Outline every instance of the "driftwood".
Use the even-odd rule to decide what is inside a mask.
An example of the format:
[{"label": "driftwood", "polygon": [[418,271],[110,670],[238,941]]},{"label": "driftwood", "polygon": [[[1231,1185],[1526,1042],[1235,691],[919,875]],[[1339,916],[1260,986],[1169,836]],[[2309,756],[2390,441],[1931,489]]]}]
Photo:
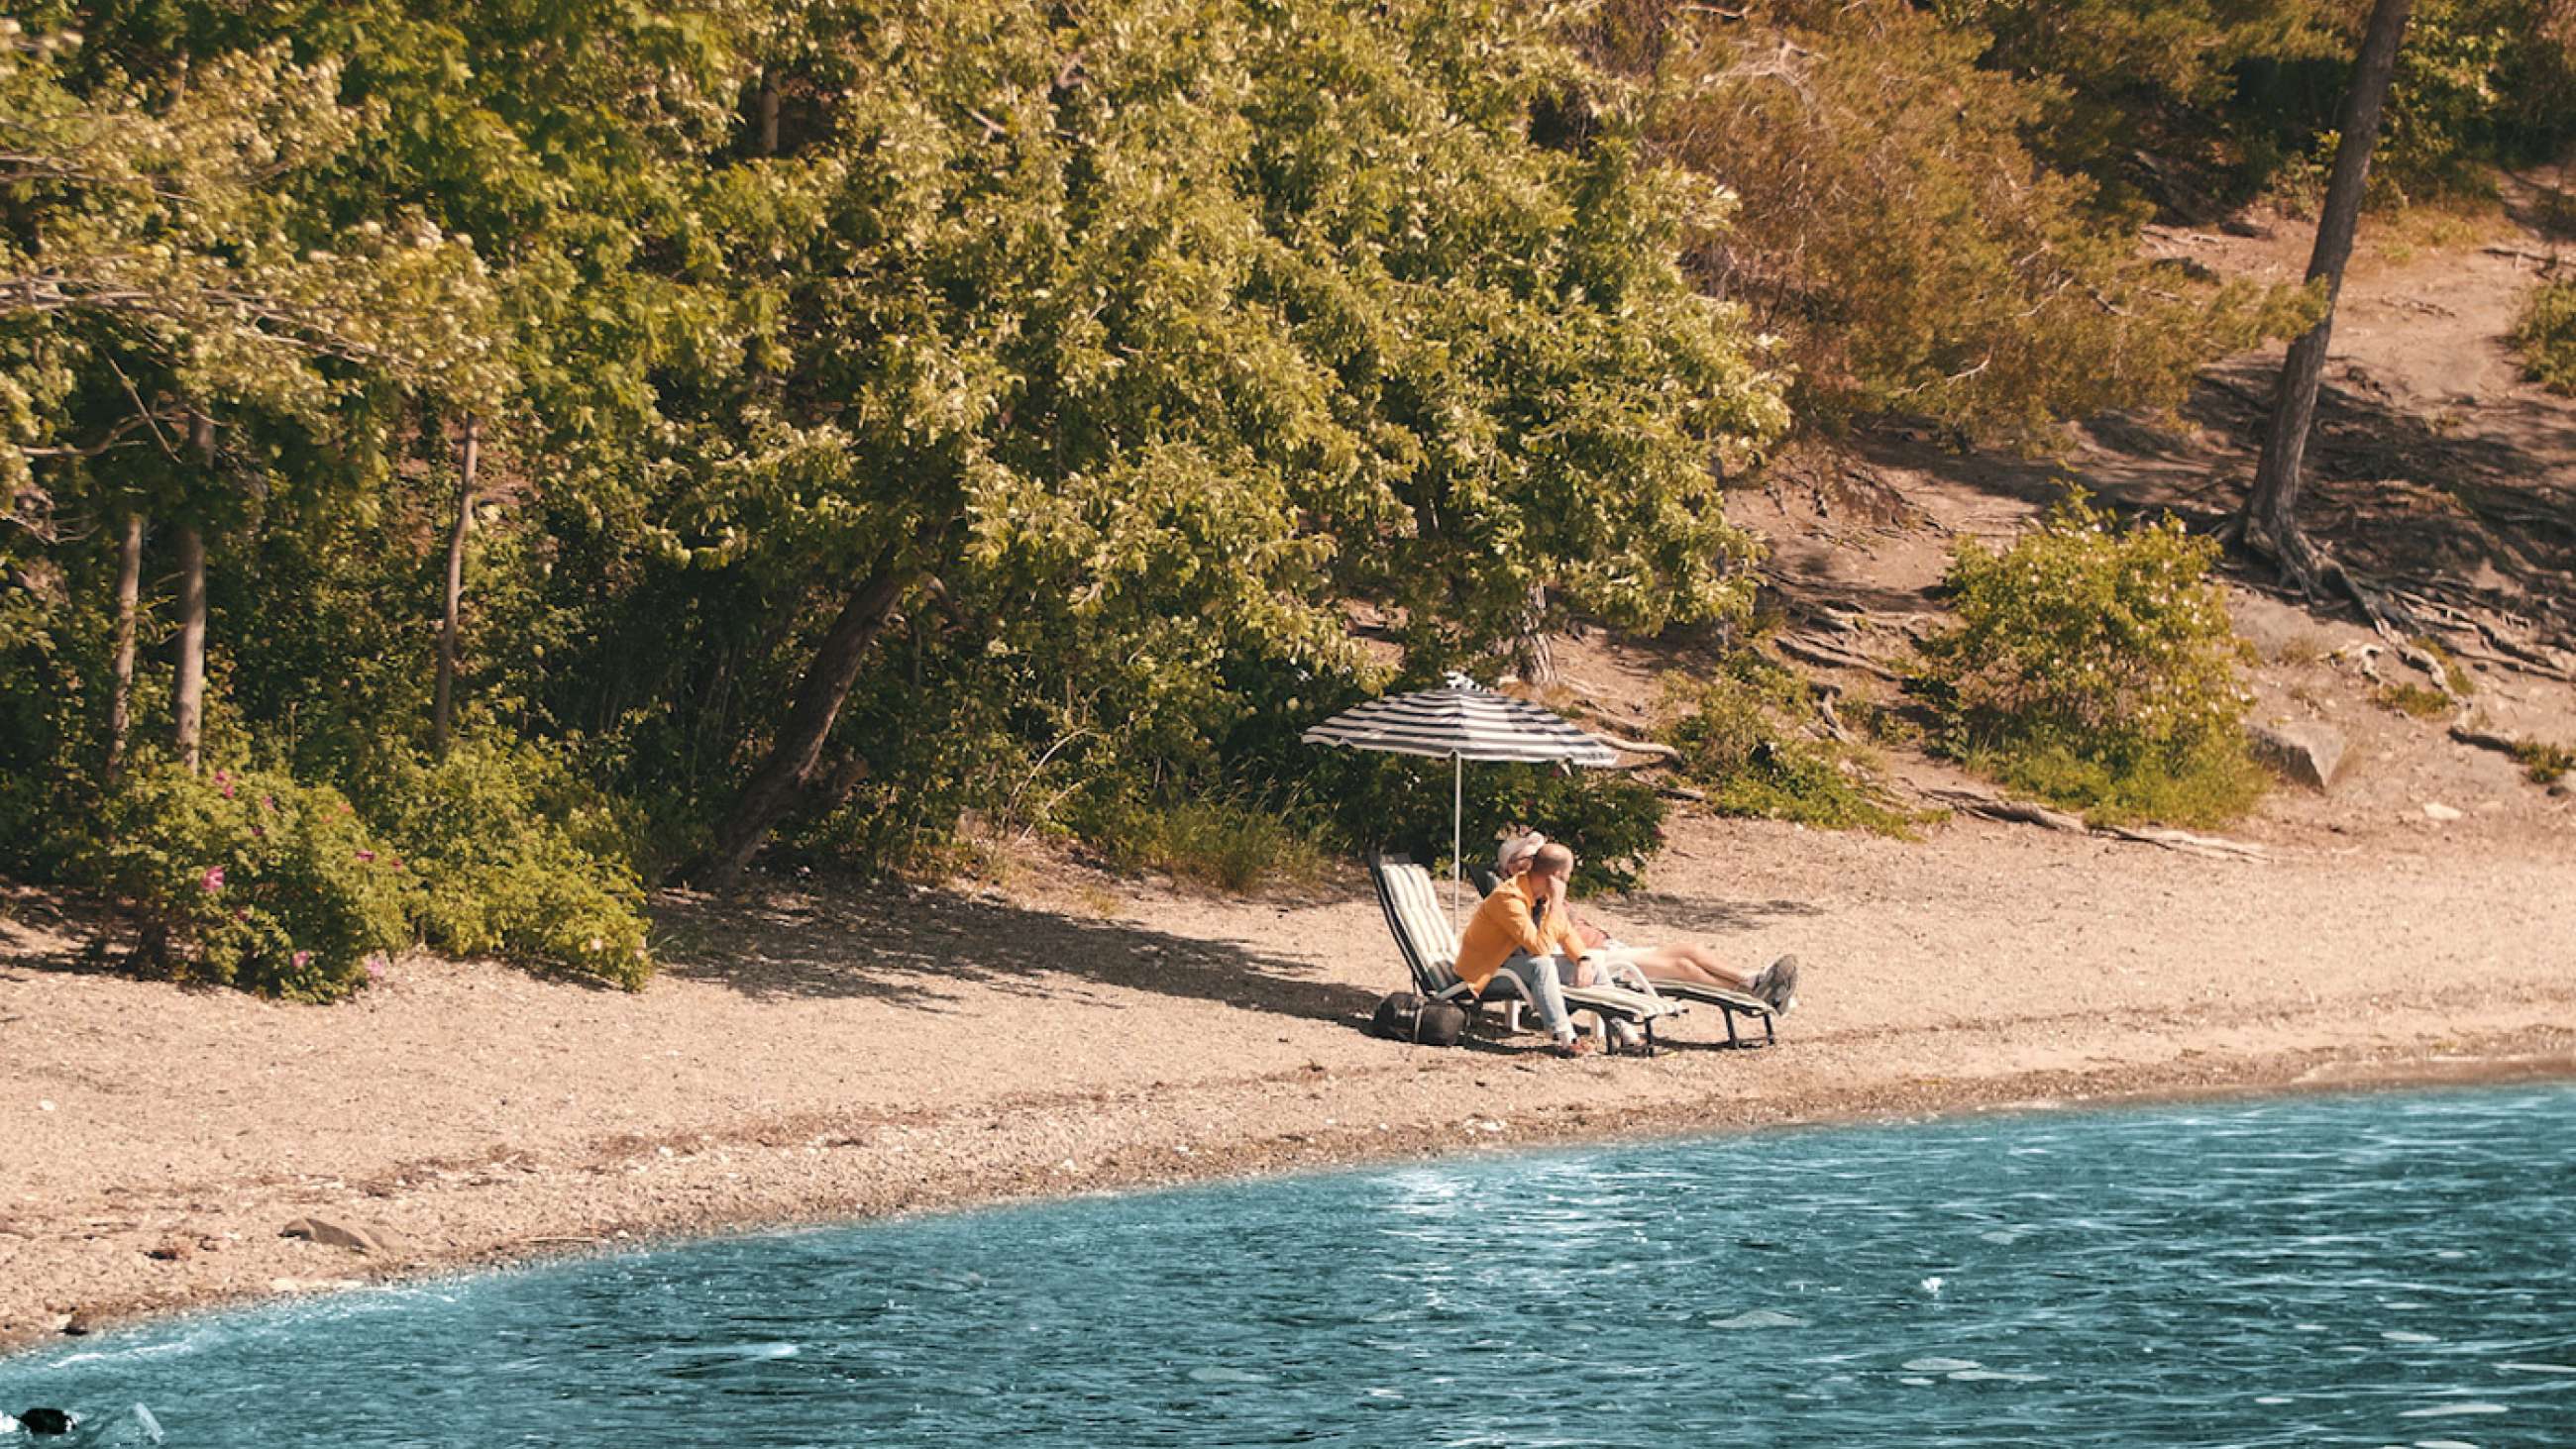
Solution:
[{"label": "driftwood", "polygon": [[2471,747],[2493,751],[2517,758],[2524,747],[2523,742],[2475,728],[2469,723],[2464,713],[2463,718],[2450,726],[2449,735],[2454,741]]},{"label": "driftwood", "polygon": [[2205,857],[2261,861],[2271,858],[2262,846],[2171,829],[2090,825],[2077,816],[2031,802],[2012,800],[1973,790],[1938,788],[1920,793],[1928,802],[1980,817],[2011,823],[2025,823],[2063,832],[2141,843]]},{"label": "driftwood", "polygon": [[1679,751],[1669,746],[1653,742],[1628,740],[1596,729],[1589,732],[1596,739],[1619,753],[1646,757],[1636,762],[1624,762],[1619,768],[1638,768],[1650,762],[1669,762],[1680,758]]}]

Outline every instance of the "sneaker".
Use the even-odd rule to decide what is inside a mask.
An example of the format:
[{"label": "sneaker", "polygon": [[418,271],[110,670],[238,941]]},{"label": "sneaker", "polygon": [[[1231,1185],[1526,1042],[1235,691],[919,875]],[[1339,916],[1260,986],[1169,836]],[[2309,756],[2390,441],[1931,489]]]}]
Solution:
[{"label": "sneaker", "polygon": [[1765,1001],[1776,1015],[1785,1015],[1795,1008],[1799,963],[1795,955],[1784,955],[1776,960],[1750,983],[1749,992]]},{"label": "sneaker", "polygon": [[1620,1020],[1610,1026],[1611,1041],[1618,1052],[1627,1053],[1641,1050],[1644,1042],[1644,1033],[1637,1024]]}]

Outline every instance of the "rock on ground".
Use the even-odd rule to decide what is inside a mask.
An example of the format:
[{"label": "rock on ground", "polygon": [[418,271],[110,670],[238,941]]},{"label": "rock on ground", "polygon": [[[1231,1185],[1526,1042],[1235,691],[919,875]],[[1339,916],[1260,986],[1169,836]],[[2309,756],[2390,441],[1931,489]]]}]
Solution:
[{"label": "rock on ground", "polygon": [[2312,721],[2251,724],[2247,730],[2254,754],[2261,762],[2287,780],[2322,791],[2330,788],[2342,765],[2347,747],[2345,737],[2331,726]]},{"label": "rock on ground", "polygon": [[321,1245],[341,1247],[368,1254],[393,1251],[398,1245],[395,1236],[387,1229],[314,1217],[300,1217],[286,1224],[280,1231],[281,1237],[306,1239]]}]

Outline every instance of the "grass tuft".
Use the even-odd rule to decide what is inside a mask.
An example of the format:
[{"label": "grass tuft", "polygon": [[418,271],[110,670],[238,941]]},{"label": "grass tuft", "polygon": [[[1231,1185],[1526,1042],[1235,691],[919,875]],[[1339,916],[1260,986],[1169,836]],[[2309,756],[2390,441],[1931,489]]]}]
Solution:
[{"label": "grass tuft", "polygon": [[2415,719],[2430,721],[2446,718],[2453,710],[2453,701],[2437,689],[2411,683],[2381,684],[2370,697],[2384,708]]},{"label": "grass tuft", "polygon": [[2576,771],[2576,746],[2527,739],[2516,744],[2511,752],[2514,759],[2525,767],[2530,779],[2537,784],[2551,784]]}]

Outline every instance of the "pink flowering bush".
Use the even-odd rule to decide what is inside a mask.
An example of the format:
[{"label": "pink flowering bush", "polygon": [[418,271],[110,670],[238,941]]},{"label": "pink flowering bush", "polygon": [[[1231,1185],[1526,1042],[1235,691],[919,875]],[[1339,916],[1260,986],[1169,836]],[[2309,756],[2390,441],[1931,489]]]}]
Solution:
[{"label": "pink flowering bush", "polygon": [[144,926],[143,962],[180,980],[228,985],[294,1001],[330,1001],[349,995],[369,981],[368,961],[411,942],[408,918],[415,893],[405,873],[381,858],[367,830],[337,792],[272,772],[216,770],[200,776],[166,765],[137,773],[108,798],[85,865],[95,883],[121,897],[142,915]]}]

